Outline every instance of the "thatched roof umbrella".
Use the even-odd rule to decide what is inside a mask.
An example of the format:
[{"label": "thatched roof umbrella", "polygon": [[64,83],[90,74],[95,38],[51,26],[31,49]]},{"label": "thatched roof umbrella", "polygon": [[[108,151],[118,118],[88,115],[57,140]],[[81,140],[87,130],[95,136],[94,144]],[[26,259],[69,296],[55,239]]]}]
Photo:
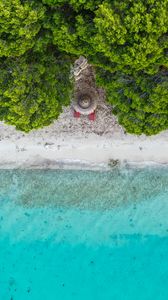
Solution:
[{"label": "thatched roof umbrella", "polygon": [[90,88],[86,93],[83,93],[81,92],[76,95],[75,99],[72,103],[73,107],[76,112],[78,112],[83,115],[89,115],[94,112],[97,106],[98,98],[98,96],[94,89]]}]

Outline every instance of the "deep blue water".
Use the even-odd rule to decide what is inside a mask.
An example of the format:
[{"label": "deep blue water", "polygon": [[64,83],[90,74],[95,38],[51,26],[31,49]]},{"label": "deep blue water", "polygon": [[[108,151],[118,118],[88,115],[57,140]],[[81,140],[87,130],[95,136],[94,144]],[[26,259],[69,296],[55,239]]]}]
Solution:
[{"label": "deep blue water", "polygon": [[69,300],[73,299],[86,300],[168,300],[168,169],[150,167],[138,169],[119,169],[109,172],[71,171],[10,171],[1,170],[0,175],[0,300]]}]

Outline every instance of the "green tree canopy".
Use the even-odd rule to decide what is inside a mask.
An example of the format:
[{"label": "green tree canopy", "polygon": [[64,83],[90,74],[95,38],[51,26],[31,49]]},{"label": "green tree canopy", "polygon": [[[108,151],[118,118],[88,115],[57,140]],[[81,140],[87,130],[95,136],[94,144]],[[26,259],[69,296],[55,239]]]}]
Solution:
[{"label": "green tree canopy", "polygon": [[142,72],[137,73],[133,75],[124,74],[120,72],[116,72],[114,75],[109,72],[100,70],[97,80],[98,84],[104,87],[107,93],[107,98],[109,102],[113,107],[113,113],[117,115],[120,124],[125,128],[127,132],[136,134],[140,134],[145,133],[146,135],[150,135],[155,134],[159,132],[168,128],[168,69],[162,68],[159,72],[154,75],[147,75]]},{"label": "green tree canopy", "polygon": [[71,7],[74,11],[79,12],[81,12],[83,10],[87,10],[94,11],[98,6],[100,4],[104,1],[100,0],[68,0],[70,1],[64,0],[42,0],[43,3],[52,6],[52,8],[66,8]]},{"label": "green tree canopy", "polygon": [[47,53],[43,53],[43,56],[36,53],[29,52],[25,55],[14,59],[8,58],[0,60],[0,66],[1,70],[0,75],[0,119],[5,121],[9,124],[15,125],[17,129],[22,130],[27,132],[34,128],[38,128],[50,124],[55,119],[56,119],[62,110],[62,105],[68,105],[70,100],[71,86],[69,79],[69,73],[70,61],[65,57],[55,55],[48,50]]},{"label": "green tree canopy", "polygon": [[[45,0],[53,5],[52,15],[46,27],[50,28],[53,34],[53,43],[58,46],[60,50],[77,55],[83,54],[93,63],[113,72],[120,70],[129,73],[136,71],[144,70],[150,74],[158,71],[160,65],[164,65],[168,66],[168,58],[167,54],[168,42],[168,0],[131,0],[97,1],[94,5],[92,0],[87,4],[83,1],[71,1],[65,6],[63,1]],[[76,11],[76,7],[81,7],[80,11]],[[89,3],[92,8],[93,10],[89,9]]]},{"label": "green tree canopy", "polygon": [[42,4],[37,1],[29,0],[25,1],[17,0],[1,0],[0,3],[0,56],[18,56],[24,54],[26,50],[31,49],[35,43],[35,38],[39,31],[41,27],[41,23],[44,17],[45,12],[45,8]]},{"label": "green tree canopy", "polygon": [[[117,0],[113,2],[109,1],[111,3],[106,2],[100,6],[96,13],[94,20],[96,31],[93,41],[94,46],[97,51],[103,55],[105,59],[108,59],[111,66],[111,71],[121,70],[128,73],[132,73],[132,71],[136,71],[145,70],[148,74],[155,73],[159,70],[160,65],[168,65],[168,58],[165,54],[168,47],[168,38],[167,34],[168,30],[168,0],[157,1],[159,0],[129,0],[125,1]],[[102,65],[106,68],[105,64],[102,61]]]},{"label": "green tree canopy", "polygon": [[143,133],[154,134],[168,127],[167,118],[168,106],[167,81],[168,57],[168,0],[53,0],[0,0],[0,63],[1,67],[0,82],[0,119],[14,125],[19,129],[26,131],[46,125],[59,116],[62,106],[70,101],[69,97],[71,86],[69,79],[70,63],[83,54],[94,66],[98,76],[98,81],[107,91],[108,100],[113,106],[113,112],[117,114],[120,123],[130,132],[139,134]]}]

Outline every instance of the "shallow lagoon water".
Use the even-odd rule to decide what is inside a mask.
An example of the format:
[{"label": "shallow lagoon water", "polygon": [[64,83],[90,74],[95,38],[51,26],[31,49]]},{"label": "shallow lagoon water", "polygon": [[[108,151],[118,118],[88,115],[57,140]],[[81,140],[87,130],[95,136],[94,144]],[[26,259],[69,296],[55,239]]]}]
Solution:
[{"label": "shallow lagoon water", "polygon": [[91,300],[131,300],[135,299],[142,300],[168,300],[168,294],[168,167],[147,167],[145,168],[125,168],[117,169],[107,172],[88,171],[38,170],[34,171],[12,170],[1,170],[0,175],[0,300],[56,300],[86,299]]}]

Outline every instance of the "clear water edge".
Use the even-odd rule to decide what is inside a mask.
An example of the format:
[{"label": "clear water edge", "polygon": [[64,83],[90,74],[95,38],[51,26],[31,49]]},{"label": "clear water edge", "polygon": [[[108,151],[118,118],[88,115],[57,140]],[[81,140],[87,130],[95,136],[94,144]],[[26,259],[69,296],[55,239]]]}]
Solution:
[{"label": "clear water edge", "polygon": [[144,169],[120,169],[109,172],[75,171],[19,171],[2,170],[0,174],[0,299],[8,300],[79,299],[117,299],[168,300],[168,169],[164,168],[149,167]]}]

